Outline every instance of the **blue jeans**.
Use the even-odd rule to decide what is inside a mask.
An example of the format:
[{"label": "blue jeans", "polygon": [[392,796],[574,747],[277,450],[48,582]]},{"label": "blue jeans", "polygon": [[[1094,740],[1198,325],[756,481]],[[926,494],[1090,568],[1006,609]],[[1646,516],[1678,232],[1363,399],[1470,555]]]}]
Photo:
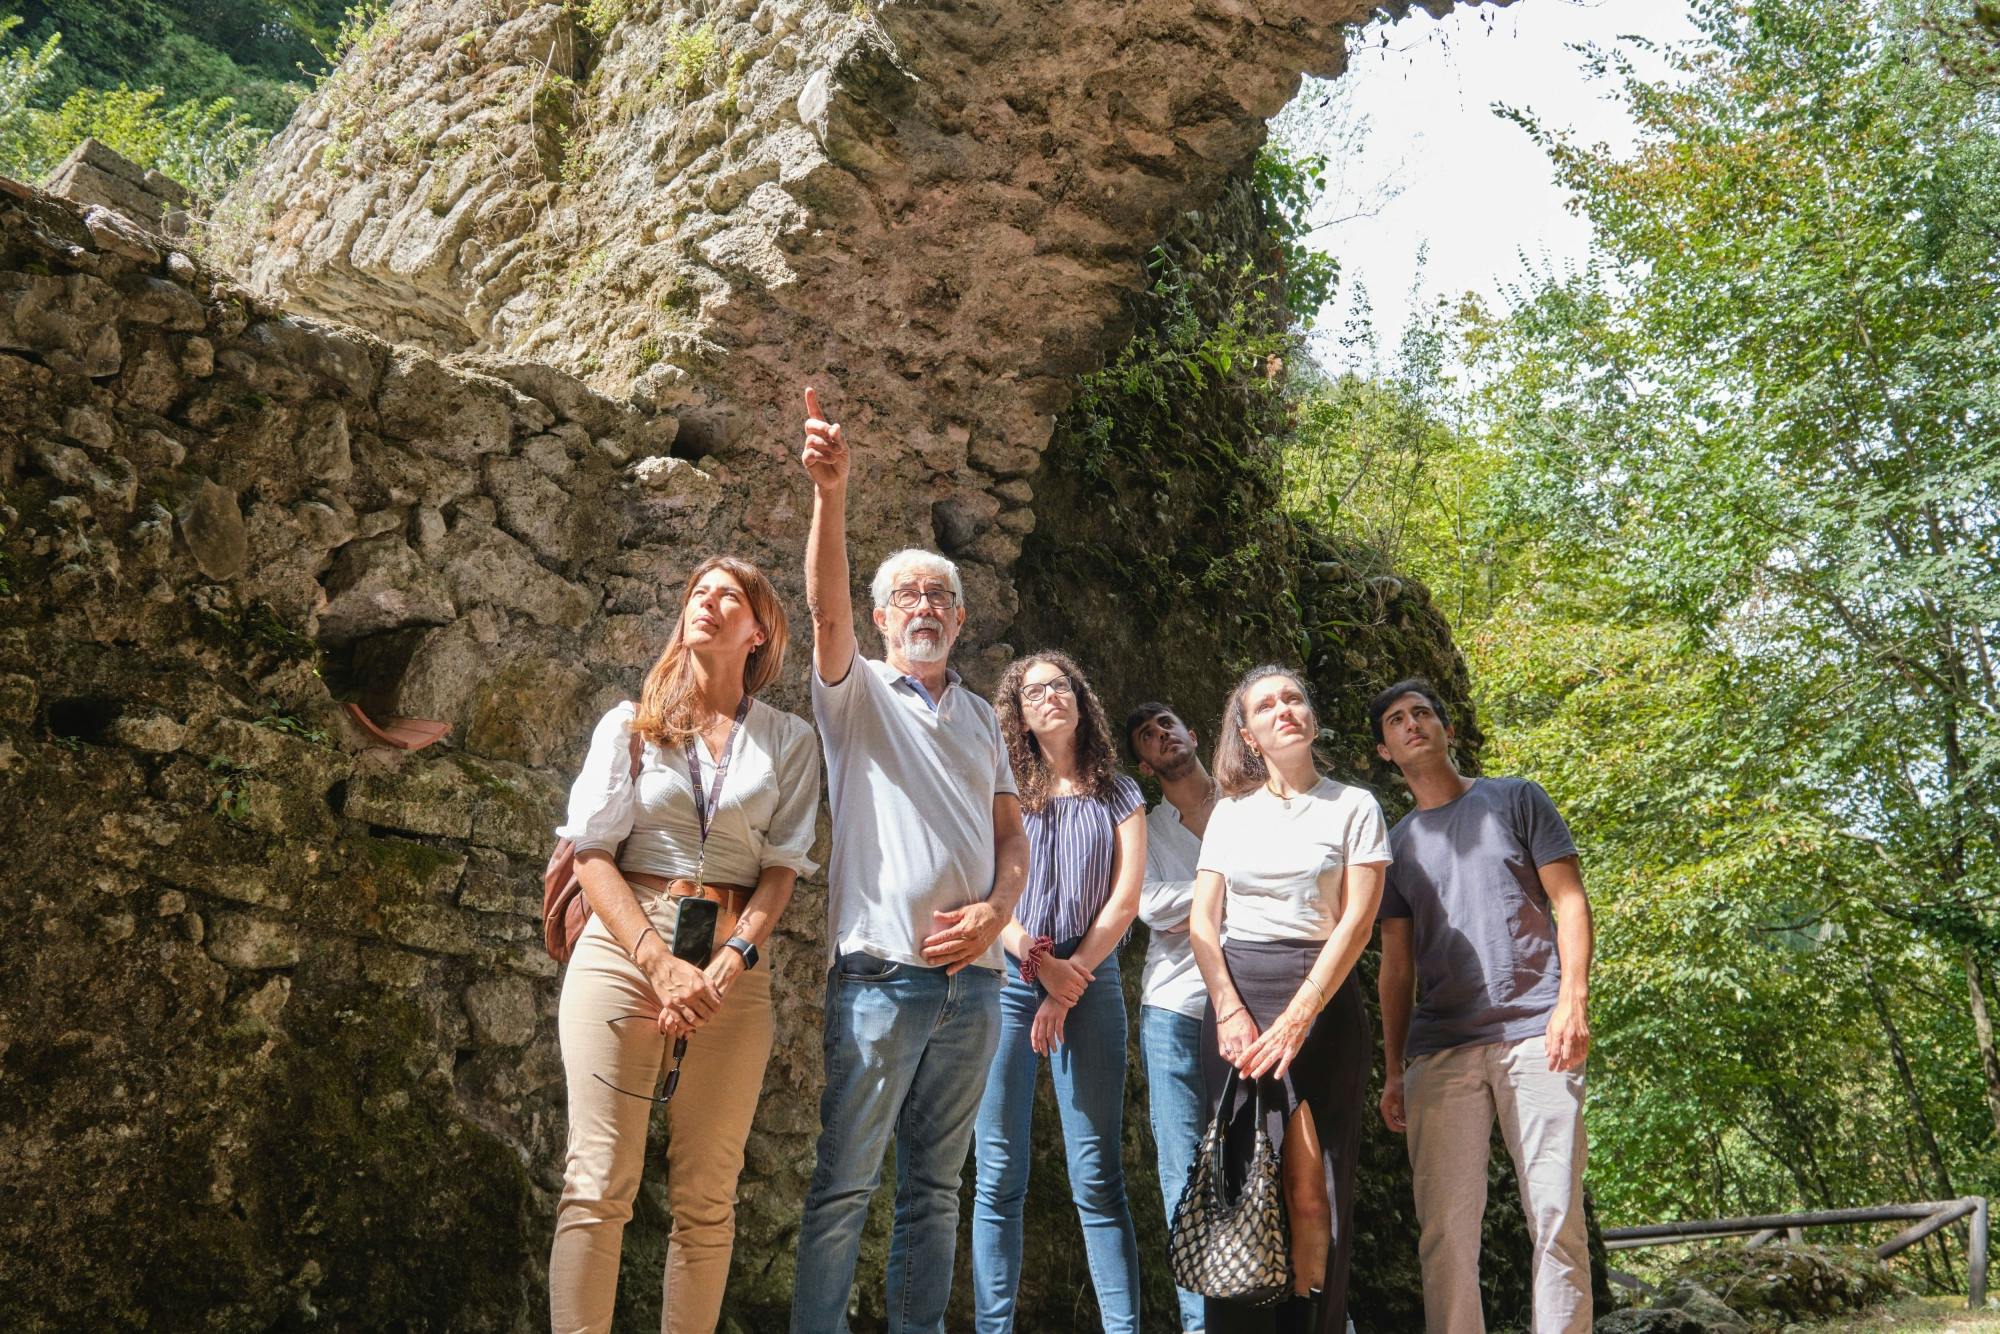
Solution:
[{"label": "blue jeans", "polygon": [[816,1167],[807,1195],[800,1232],[791,1323],[792,1334],[843,1334],[868,1205],[880,1181],[884,1154],[893,1136],[897,1149],[897,1190],[887,1278],[887,1313],[889,1334],[941,1334],[953,1277],[960,1180],[998,1031],[995,1000],[1001,984],[998,973],[974,966],[948,977],[943,969],[889,962],[864,954],[842,954],[828,974],[824,1028],[825,1081]]},{"label": "blue jeans", "polygon": [[[1150,1005],[1141,1007],[1141,1045],[1147,1072],[1150,1117],[1157,1149],[1159,1181],[1169,1225],[1205,1128],[1206,1096],[1199,1049],[1202,1019]],[[1204,1299],[1199,1295],[1177,1288],[1182,1331],[1198,1331],[1204,1327]]]},{"label": "blue jeans", "polygon": [[[1099,965],[1083,995],[1066,1016],[1064,1041],[1048,1057],[1062,1126],[1073,1199],[1082,1225],[1086,1254],[1105,1331],[1138,1331],[1139,1274],[1137,1244],[1128,1208],[1120,1155],[1126,1059],[1126,1015],[1116,956]],[[1023,1212],[1030,1170],[1033,1099],[1040,1063],[1030,1044],[1032,1018],[1046,993],[1021,980],[1012,958],[1000,999],[1000,1036],[977,1121],[977,1169],[971,1239],[976,1329],[983,1334],[1012,1330],[1023,1254]]]}]

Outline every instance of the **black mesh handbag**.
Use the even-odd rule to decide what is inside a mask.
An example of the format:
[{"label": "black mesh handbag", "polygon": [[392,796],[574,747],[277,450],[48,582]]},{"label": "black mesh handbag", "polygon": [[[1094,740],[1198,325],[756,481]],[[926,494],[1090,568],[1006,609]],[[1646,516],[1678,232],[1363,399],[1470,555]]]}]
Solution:
[{"label": "black mesh handbag", "polygon": [[1253,1151],[1241,1188],[1233,1200],[1228,1198],[1223,1147],[1240,1075],[1233,1069],[1227,1078],[1218,1107],[1174,1209],[1170,1235],[1170,1262],[1174,1280],[1179,1287],[1208,1297],[1258,1305],[1279,1302],[1292,1292],[1289,1232],[1283,1201],[1278,1153],[1266,1131],[1264,1081],[1257,1081]]}]

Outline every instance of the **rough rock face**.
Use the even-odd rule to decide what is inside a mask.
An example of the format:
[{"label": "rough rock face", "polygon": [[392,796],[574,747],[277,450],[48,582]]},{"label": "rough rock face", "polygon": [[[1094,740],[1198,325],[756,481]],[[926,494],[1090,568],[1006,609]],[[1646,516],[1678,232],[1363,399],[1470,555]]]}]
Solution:
[{"label": "rough rock face", "polygon": [[1402,0],[1239,0],[951,4],[744,0],[698,7],[647,0],[595,0],[588,7],[510,0],[395,5],[298,115],[227,207],[234,221],[223,250],[260,291],[294,308],[439,350],[482,349],[563,367],[607,392],[678,413],[693,445],[747,471],[790,448],[802,384],[814,380],[857,442],[857,564],[912,542],[942,542],[965,561],[973,605],[997,613],[974,629],[972,650],[999,640],[1016,606],[1010,570],[1035,522],[1032,473],[1074,375],[1120,338],[1123,296],[1143,279],[1138,259],[1181,209],[1205,202],[1247,164],[1302,73],[1335,74],[1344,63],[1344,26]]},{"label": "rough rock face", "polygon": [[87,137],[75,147],[47,178],[46,190],[84,206],[104,206],[175,235],[186,234],[190,196],[185,187],[155,170],[140,167],[96,139]]},{"label": "rough rock face", "polygon": [[1780,1244],[1751,1248],[1728,1243],[1699,1249],[1674,1270],[1674,1281],[1655,1303],[1656,1307],[1681,1309],[1721,1332],[1733,1316],[1737,1328],[1771,1329],[1820,1322],[1865,1310],[1897,1295],[1898,1285],[1892,1271],[1866,1247]]},{"label": "rough rock face", "polygon": [[[567,777],[597,711],[628,694],[665,635],[677,584],[700,553],[730,542],[770,562],[796,605],[797,564],[744,539],[745,484],[673,455],[674,420],[603,400],[560,372],[490,360],[452,362],[279,315],[112,214],[11,195],[0,204],[0,829],[10,856],[0,916],[0,1120],[9,1152],[0,1158],[0,1303],[14,1327],[137,1327],[166,1312],[177,1327],[522,1328],[534,1325],[564,1128],[553,1018],[556,970],[539,948],[539,878]],[[774,1062],[751,1150],[742,1235],[760,1262],[781,1256],[811,1157],[817,1056],[809,985]],[[409,754],[373,747],[332,701],[335,690],[384,710],[451,721],[455,744]],[[771,955],[787,979],[817,972],[820,894],[807,885]],[[630,1238],[635,1309],[658,1301],[662,1211],[650,1195]],[[745,1284],[745,1303],[780,1301],[789,1265],[767,1285]],[[798,658],[776,701],[801,701]]]}]

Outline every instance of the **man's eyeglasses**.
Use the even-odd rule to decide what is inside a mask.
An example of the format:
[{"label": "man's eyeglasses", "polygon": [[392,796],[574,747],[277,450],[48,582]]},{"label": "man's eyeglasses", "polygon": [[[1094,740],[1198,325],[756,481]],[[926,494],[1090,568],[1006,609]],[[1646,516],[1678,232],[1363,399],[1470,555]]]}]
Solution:
[{"label": "man's eyeglasses", "polygon": [[1026,685],[1020,688],[1020,695],[1025,702],[1031,704],[1040,704],[1050,694],[1066,697],[1073,694],[1073,686],[1067,677],[1060,677],[1050,681]]},{"label": "man's eyeglasses", "polygon": [[957,595],[947,587],[920,588],[912,586],[894,588],[889,596],[890,603],[896,608],[904,610],[914,610],[921,604],[928,603],[932,608],[949,609],[956,604]]}]

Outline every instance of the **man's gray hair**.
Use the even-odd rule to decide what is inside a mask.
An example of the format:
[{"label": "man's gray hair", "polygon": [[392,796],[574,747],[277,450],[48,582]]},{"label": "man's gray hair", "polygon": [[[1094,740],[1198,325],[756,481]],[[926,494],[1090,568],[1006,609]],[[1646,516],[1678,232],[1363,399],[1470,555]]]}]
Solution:
[{"label": "man's gray hair", "polygon": [[963,587],[956,564],[940,554],[919,548],[907,548],[890,555],[878,566],[871,583],[872,604],[877,608],[887,608],[890,604],[890,595],[899,576],[911,572],[943,576],[960,606],[964,603]]}]

